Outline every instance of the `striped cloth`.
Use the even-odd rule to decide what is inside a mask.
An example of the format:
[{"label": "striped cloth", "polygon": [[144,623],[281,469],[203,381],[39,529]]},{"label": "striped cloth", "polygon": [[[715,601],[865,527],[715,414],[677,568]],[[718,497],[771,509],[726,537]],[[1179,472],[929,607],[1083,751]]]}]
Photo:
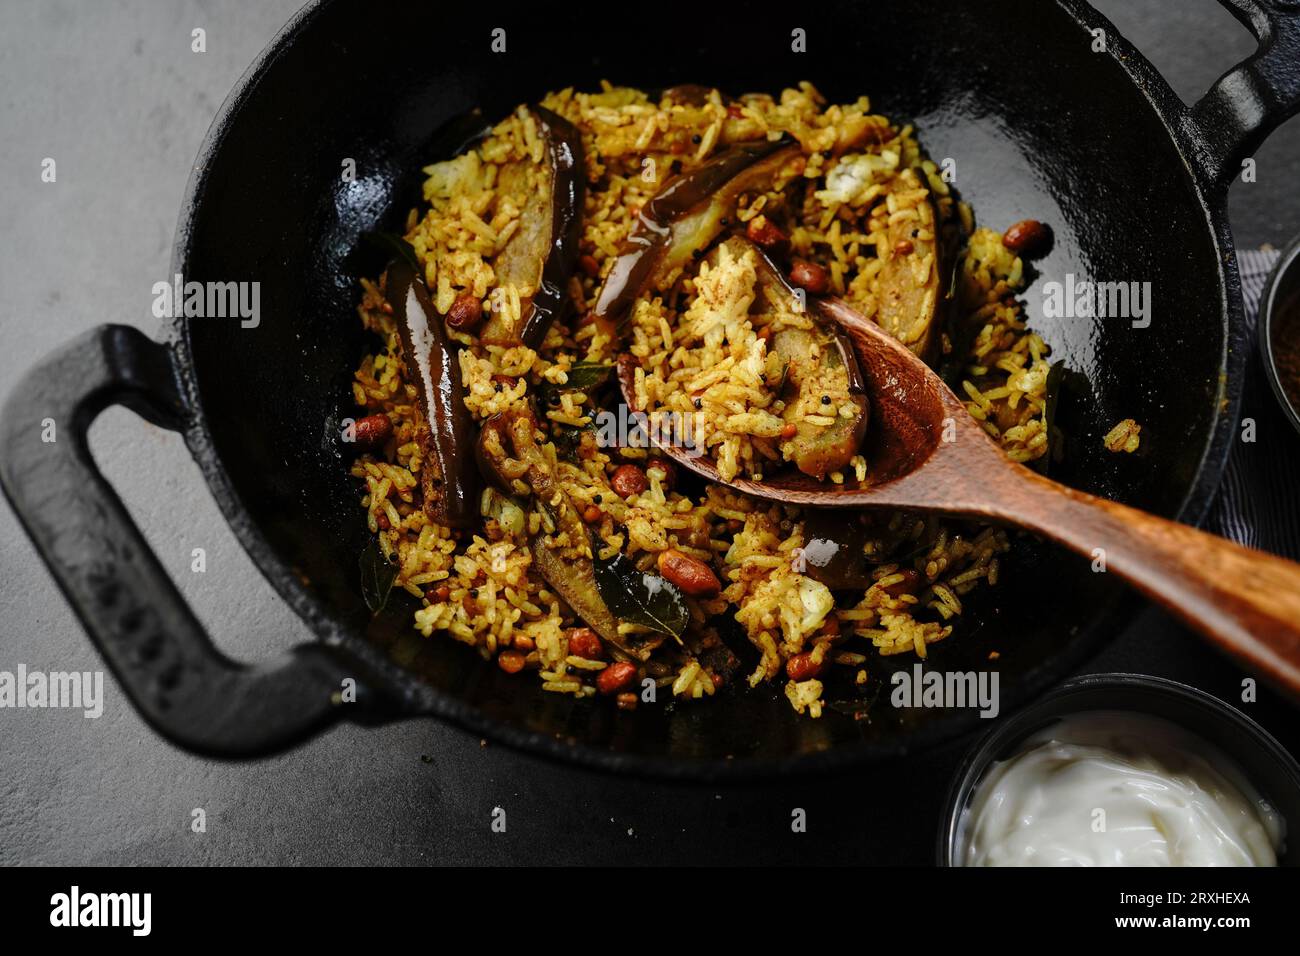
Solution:
[{"label": "striped cloth", "polygon": [[1253,419],[1256,424],[1255,442],[1235,441],[1219,491],[1204,523],[1205,529],[1249,546],[1300,561],[1300,495],[1296,486],[1300,475],[1300,437],[1285,416],[1266,377],[1258,352],[1256,330],[1260,300],[1268,275],[1278,257],[1278,252],[1250,250],[1239,253],[1247,338],[1250,350],[1246,363],[1241,410],[1242,420]]}]

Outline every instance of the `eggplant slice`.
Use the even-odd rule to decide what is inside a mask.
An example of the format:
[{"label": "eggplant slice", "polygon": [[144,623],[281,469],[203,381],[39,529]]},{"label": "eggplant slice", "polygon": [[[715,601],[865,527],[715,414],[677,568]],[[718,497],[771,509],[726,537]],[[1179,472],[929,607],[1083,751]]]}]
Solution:
[{"label": "eggplant slice", "polygon": [[435,309],[423,281],[403,258],[392,261],[387,271],[386,297],[394,312],[406,363],[416,383],[422,420],[417,437],[423,455],[420,476],[424,512],[430,519],[446,527],[462,528],[477,525],[480,481],[470,452],[474,442],[474,422],[467,408],[455,347],[447,334],[443,316]]},{"label": "eggplant slice", "polygon": [[[773,263],[761,251],[746,240],[734,236],[726,242],[750,246],[757,257],[757,294],[772,308],[785,312],[809,312],[814,321],[813,329],[787,328],[777,331],[771,338],[771,351],[785,362],[783,398],[785,403],[782,419],[796,427],[795,435],[782,444],[783,455],[805,474],[820,479],[847,466],[859,452],[867,431],[870,410],[865,382],[851,340],[838,324],[822,318],[817,300],[807,300],[793,289]],[[829,378],[837,387],[842,373],[848,401],[858,409],[851,417],[840,414],[840,404],[833,405],[836,422],[828,426],[810,424],[806,417],[811,414],[824,414],[823,386]]]},{"label": "eggplant slice", "polygon": [[[949,291],[943,288],[945,274],[939,226],[935,210],[927,195],[920,199],[917,206],[918,219],[904,218],[891,222],[887,228],[887,248],[878,252],[883,262],[879,277],[879,294],[875,318],[878,324],[924,361],[931,364],[938,358],[943,332],[945,307]],[[910,192],[926,189],[914,169],[902,170],[894,180],[894,192]]]},{"label": "eggplant slice", "polygon": [[530,548],[535,566],[547,582],[568,605],[590,627],[625,656],[644,663],[666,637],[657,633],[624,635],[619,632],[619,620],[602,599],[596,582],[587,529],[574,503],[565,494],[537,441],[535,420],[529,411],[513,410],[495,415],[484,423],[476,447],[476,458],[484,476],[507,495],[529,495],[553,530],[543,527],[530,537]]},{"label": "eggplant slice", "polygon": [[[583,148],[579,132],[571,123],[542,106],[530,108],[545,143],[545,156],[540,168],[522,161],[510,164],[501,172],[502,186],[511,191],[522,189],[529,197],[520,217],[520,226],[497,256],[494,265],[498,289],[513,286],[520,298],[520,318],[517,325],[502,307],[499,296],[493,296],[491,313],[480,338],[485,344],[538,346],[567,303],[566,287],[578,256],[585,183]],[[530,183],[530,173],[538,170],[538,182]]]},{"label": "eggplant slice", "polygon": [[615,342],[619,341],[636,300],[649,292],[663,289],[691,260],[709,246],[724,229],[740,194],[768,190],[784,165],[801,152],[795,139],[784,134],[780,139],[733,146],[690,171],[669,179],[650,201],[646,203],[606,279],[591,314],[598,329]]}]

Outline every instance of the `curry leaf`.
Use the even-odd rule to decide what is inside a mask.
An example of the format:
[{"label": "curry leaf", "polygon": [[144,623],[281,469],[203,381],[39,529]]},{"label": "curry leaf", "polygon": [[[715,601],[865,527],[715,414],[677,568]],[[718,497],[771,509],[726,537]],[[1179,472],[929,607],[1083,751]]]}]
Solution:
[{"label": "curry leaf", "polygon": [[360,556],[361,590],[366,604],[373,614],[378,614],[385,606],[398,573],[398,567],[386,557],[379,545],[378,538],[372,538],[369,544]]},{"label": "curry leaf", "polygon": [[613,373],[613,365],[595,362],[579,362],[570,367],[567,373],[567,380],[564,384],[544,382],[538,387],[538,398],[544,407],[552,404],[552,397],[564,392],[579,391],[587,391],[605,383]]},{"label": "curry leaf", "polygon": [[1087,376],[1066,366],[1062,359],[1052,363],[1045,381],[1044,422],[1048,436],[1048,452],[1034,464],[1045,474],[1064,459],[1066,442],[1069,431],[1067,423],[1062,421],[1062,410],[1069,418],[1069,410],[1088,406],[1092,398],[1092,390]]},{"label": "curry leaf", "polygon": [[1062,436],[1056,421],[1061,389],[1065,370],[1063,361],[1059,360],[1051,364],[1045,383],[1043,422],[1048,436],[1048,452],[1041,466],[1042,473],[1047,474],[1054,460],[1058,459],[1061,452]]},{"label": "curry leaf", "polygon": [[689,619],[689,612],[682,592],[673,584],[659,575],[638,570],[621,552],[606,560],[600,557],[600,549],[607,545],[592,531],[591,538],[595,582],[601,598],[609,609],[620,621],[638,625],[679,640]]},{"label": "curry leaf", "polygon": [[567,372],[567,380],[561,388],[565,390],[584,390],[603,383],[608,380],[613,371],[613,366],[608,364],[595,362],[577,362]]},{"label": "curry leaf", "polygon": [[420,277],[424,277],[424,270],[420,263],[413,247],[401,236],[391,233],[380,231],[370,231],[363,233],[362,239],[371,245],[387,253],[390,258],[400,258],[410,265],[415,274]]}]

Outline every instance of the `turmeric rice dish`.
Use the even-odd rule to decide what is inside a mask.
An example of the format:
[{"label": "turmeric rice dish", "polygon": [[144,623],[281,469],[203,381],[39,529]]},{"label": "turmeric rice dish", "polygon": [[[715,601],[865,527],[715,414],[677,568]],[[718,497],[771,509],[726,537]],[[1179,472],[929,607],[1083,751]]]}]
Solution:
[{"label": "turmeric rice dish", "polygon": [[[361,565],[367,601],[377,611],[394,594],[412,598],[414,627],[427,637],[462,641],[509,673],[532,672],[544,689],[632,709],[655,700],[709,698],[732,685],[773,686],[802,714],[821,716],[828,679],[867,691],[876,655],[918,654],[955,634],[967,594],[996,584],[1009,537],[996,527],[903,512],[820,512],[748,497],[724,483],[797,471],[827,484],[870,482],[871,463],[863,442],[872,416],[852,347],[816,306],[834,296],[880,325],[943,374],[1008,457],[1030,463],[1048,452],[1047,347],[1025,324],[1017,298],[1037,222],[1001,231],[978,227],[912,129],[873,112],[867,97],[836,106],[806,82],[773,97],[682,85],[656,94],[607,84],[597,92],[558,91],[486,128],[460,154],[424,168],[423,207],[411,211],[385,273],[363,284],[359,314],[376,343],[355,371],[352,474],[364,483],[361,503],[376,541]],[[709,483],[662,453],[667,444],[707,458],[723,481]]]}]

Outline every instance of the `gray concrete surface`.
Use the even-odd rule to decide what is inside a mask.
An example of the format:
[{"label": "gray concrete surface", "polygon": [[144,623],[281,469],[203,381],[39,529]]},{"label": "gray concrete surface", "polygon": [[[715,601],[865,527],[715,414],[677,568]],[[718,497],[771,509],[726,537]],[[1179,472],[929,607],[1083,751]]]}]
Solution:
[{"label": "gray concrete surface", "polygon": [[[0,863],[280,863],[788,861],[926,861],[939,801],[956,754],[945,750],[914,763],[907,784],[917,809],[895,832],[874,835],[858,824],[866,794],[880,789],[869,770],[833,782],[803,781],[705,791],[610,780],[508,753],[427,720],[372,730],[342,727],[290,754],[254,764],[224,764],[196,759],[162,742],[145,727],[108,677],[104,715],[96,721],[68,711],[0,710]],[[297,6],[295,0],[101,0],[0,0],[0,343],[0,390],[5,391],[40,356],[93,324],[121,321],[156,331],[149,309],[152,283],[166,277],[176,215],[194,156],[217,107],[243,70]],[[235,658],[260,660],[309,637],[262,579],[225,525],[179,439],[116,409],[104,415],[93,430],[92,449],[198,614]],[[101,664],[6,506],[0,509],[0,669],[98,670]],[[1210,1],[1107,0],[1098,4],[1165,70],[1184,97],[1193,95],[1250,48],[1245,34]],[[1260,153],[1260,183],[1233,193],[1232,216],[1243,244],[1281,243],[1300,228],[1300,204],[1291,175],[1272,175],[1300,153],[1300,135],[1291,127]],[[1143,640],[1182,647],[1187,638],[1152,611],[1134,623]],[[788,833],[790,806],[807,807],[814,827],[802,838]],[[508,834],[489,833],[489,813],[498,804],[511,811]],[[188,573],[191,548],[207,549],[208,573]],[[57,183],[41,183],[40,163],[47,156],[57,161]],[[207,31],[207,53],[191,53],[191,29]],[[192,809],[206,810],[207,833],[190,832]],[[1125,666],[1122,645],[1098,665]]]}]

